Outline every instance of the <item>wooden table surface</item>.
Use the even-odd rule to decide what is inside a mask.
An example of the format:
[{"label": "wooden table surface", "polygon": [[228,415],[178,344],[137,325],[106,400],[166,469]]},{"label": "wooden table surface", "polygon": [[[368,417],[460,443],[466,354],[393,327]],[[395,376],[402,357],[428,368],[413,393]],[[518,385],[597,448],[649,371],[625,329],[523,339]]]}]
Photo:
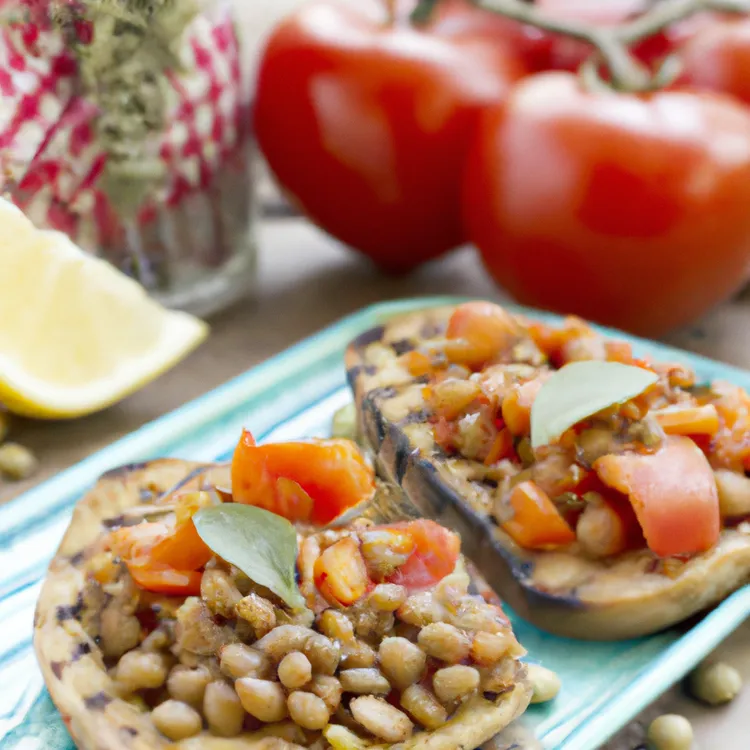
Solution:
[{"label": "wooden table surface", "polygon": [[[0,503],[5,502],[118,438],[229,379],[342,316],[374,302],[408,296],[440,294],[462,294],[502,298],[482,270],[472,250],[463,249],[406,277],[396,279],[379,276],[367,262],[352,254],[301,219],[264,220],[259,227],[260,267],[256,296],[213,319],[210,339],[196,352],[170,372],[120,404],[94,416],[70,422],[48,423],[16,420],[11,437],[31,448],[41,461],[40,471],[31,481],[14,484],[0,483]],[[696,731],[696,750],[742,750],[750,747],[750,687],[732,705],[717,709],[701,708],[674,688],[608,745],[608,750],[634,750],[643,740],[643,721],[665,711],[684,713],[692,720]],[[750,303],[737,300],[722,307],[694,325],[667,338],[669,343],[750,369]],[[257,45],[274,16],[297,0],[235,0],[254,44],[248,55],[253,58]],[[717,650],[717,656],[735,665],[750,683],[750,622],[746,624]]]}]

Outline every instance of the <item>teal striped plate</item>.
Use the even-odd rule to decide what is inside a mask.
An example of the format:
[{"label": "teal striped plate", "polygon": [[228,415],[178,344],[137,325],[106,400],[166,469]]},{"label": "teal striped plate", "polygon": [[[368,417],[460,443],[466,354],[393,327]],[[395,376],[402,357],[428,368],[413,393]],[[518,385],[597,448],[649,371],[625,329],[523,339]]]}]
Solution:
[{"label": "teal striped plate", "polygon": [[[416,309],[461,301],[453,297],[431,297],[378,304],[352,315],[211,392],[123,438],[0,509],[0,750],[73,750],[72,743],[45,690],[31,647],[33,611],[45,570],[68,523],[75,502],[103,472],[120,465],[163,456],[208,460],[228,458],[245,424],[263,441],[327,435],[334,410],[350,401],[341,355],[350,339],[394,315]],[[690,628],[671,630],[648,638],[618,643],[583,642],[552,637],[514,617],[514,627],[531,658],[560,674],[564,686],[555,702],[531,708],[522,721],[522,731],[549,750],[594,750],[684,674],[750,615],[750,589],[747,585]],[[632,342],[640,354],[685,362],[695,368],[702,379],[724,378],[750,389],[750,373],[693,354],[617,333]],[[523,313],[554,321],[555,316],[519,309]],[[533,740],[521,740],[515,747],[534,746]]]}]

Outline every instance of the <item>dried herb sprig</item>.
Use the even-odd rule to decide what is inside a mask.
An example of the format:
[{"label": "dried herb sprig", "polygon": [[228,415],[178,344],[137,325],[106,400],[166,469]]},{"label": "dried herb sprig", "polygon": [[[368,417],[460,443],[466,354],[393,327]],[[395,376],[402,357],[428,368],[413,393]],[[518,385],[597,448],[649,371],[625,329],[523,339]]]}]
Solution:
[{"label": "dried herb sprig", "polygon": [[156,135],[165,128],[168,103],[167,70],[179,68],[179,44],[185,30],[201,9],[201,0],[20,0],[0,6],[0,22],[29,22],[58,30],[77,57],[81,93],[96,105],[99,112],[96,122],[97,139],[108,156],[102,186],[119,214],[125,220],[133,218],[145,199],[163,177],[164,167],[156,150]]},{"label": "dried herb sprig", "polygon": [[[149,193],[163,177],[164,166],[155,150],[155,135],[165,128],[167,109],[167,69],[179,67],[178,43],[185,29],[200,9],[195,0],[86,0],[72,26],[80,28],[81,21],[91,27],[90,41],[82,40],[79,32],[74,35],[73,45],[79,61],[80,77],[85,93],[98,107],[97,132],[99,140],[108,157],[102,186],[119,213],[125,218],[133,216]],[[71,19],[64,17],[57,22],[63,31],[70,29]]]}]

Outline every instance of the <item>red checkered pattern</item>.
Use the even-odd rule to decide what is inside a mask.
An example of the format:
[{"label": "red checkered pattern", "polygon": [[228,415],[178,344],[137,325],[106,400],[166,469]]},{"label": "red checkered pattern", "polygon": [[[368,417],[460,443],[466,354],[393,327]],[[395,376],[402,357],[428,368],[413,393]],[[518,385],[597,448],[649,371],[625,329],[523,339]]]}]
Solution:
[{"label": "red checkered pattern", "polygon": [[[26,24],[0,30],[0,147],[7,186],[16,203],[39,225],[64,231],[83,247],[106,255],[108,248],[122,247],[124,230],[98,182],[107,158],[94,139],[95,105],[75,94],[76,78],[75,61],[56,33]],[[185,37],[182,50],[182,71],[170,74],[168,127],[155,145],[167,168],[165,182],[140,213],[140,225],[146,225],[164,212],[180,206],[190,196],[210,188],[220,170],[238,167],[248,137],[247,106],[241,72],[239,45],[230,9],[225,5],[195,19]]]}]

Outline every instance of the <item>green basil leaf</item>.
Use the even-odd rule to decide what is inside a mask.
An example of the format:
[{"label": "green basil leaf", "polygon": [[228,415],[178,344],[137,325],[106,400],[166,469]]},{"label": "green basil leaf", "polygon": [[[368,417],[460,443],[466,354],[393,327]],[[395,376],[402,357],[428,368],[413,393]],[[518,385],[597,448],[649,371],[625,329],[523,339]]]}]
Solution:
[{"label": "green basil leaf", "polygon": [[269,589],[294,609],[305,608],[305,603],[296,583],[297,534],[293,525],[282,517],[259,508],[243,504],[226,503],[201,509],[193,518],[197,532],[207,546],[220,557],[238,568],[254,582]]},{"label": "green basil leaf", "polygon": [[531,408],[531,440],[533,449],[549,444],[561,436],[570,427],[608,407],[625,402],[641,393],[658,380],[657,374],[643,368],[605,361],[585,361],[568,364],[556,372],[542,386]]}]

